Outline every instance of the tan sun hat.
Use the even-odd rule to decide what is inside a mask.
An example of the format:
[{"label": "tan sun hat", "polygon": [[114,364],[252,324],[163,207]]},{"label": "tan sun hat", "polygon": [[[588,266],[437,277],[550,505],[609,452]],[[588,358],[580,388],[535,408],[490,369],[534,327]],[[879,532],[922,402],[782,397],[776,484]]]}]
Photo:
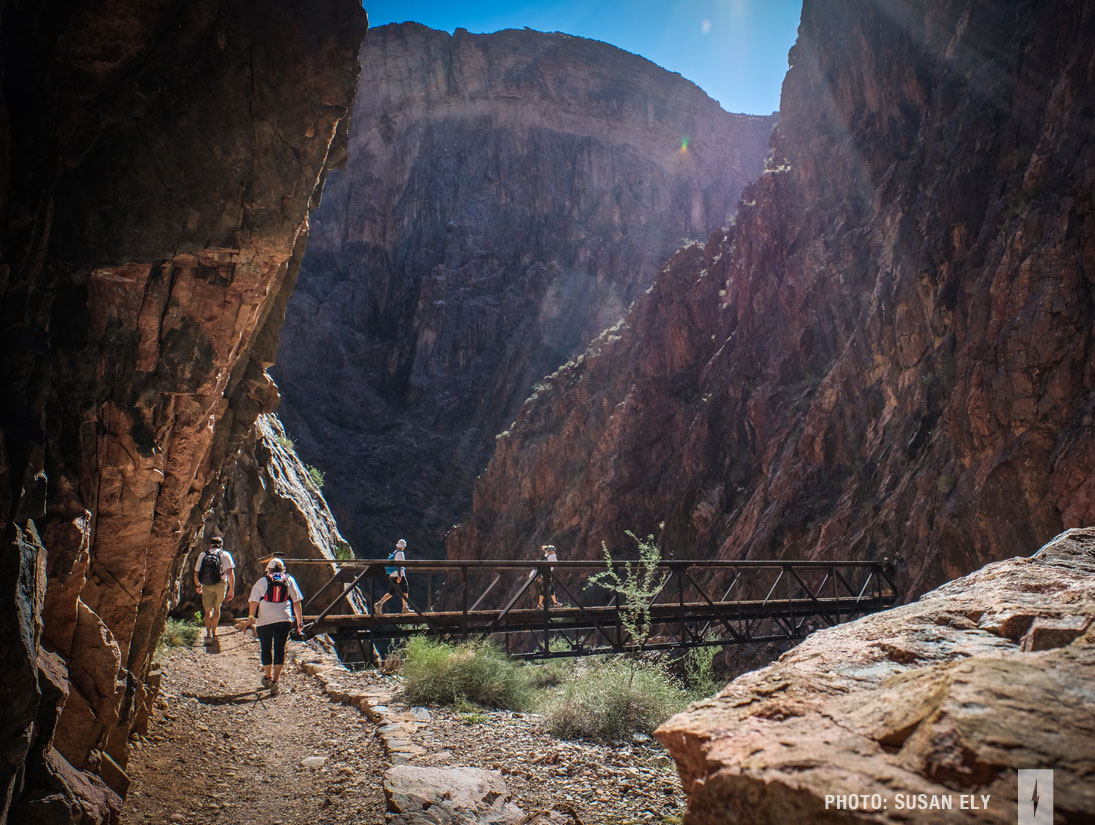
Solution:
[{"label": "tan sun hat", "polygon": [[273,571],[283,571],[285,568],[284,562],[279,558],[275,557],[268,562],[266,568],[268,572]]}]

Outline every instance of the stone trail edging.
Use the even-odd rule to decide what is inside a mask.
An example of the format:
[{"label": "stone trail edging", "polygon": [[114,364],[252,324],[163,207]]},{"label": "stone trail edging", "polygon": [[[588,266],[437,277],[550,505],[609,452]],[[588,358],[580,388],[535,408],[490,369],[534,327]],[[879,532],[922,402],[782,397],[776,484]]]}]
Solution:
[{"label": "stone trail edging", "polygon": [[366,688],[346,686],[344,678],[349,672],[332,653],[314,650],[299,659],[299,666],[304,672],[317,678],[323,690],[332,701],[357,708],[367,719],[377,725],[381,742],[389,761],[393,765],[403,764],[418,756],[425,756],[429,751],[412,741],[413,734],[431,719],[427,708],[408,708],[394,701],[396,690],[377,685]]},{"label": "stone trail edging", "polygon": [[469,767],[419,767],[407,764],[419,757],[430,755],[428,750],[412,741],[415,733],[431,721],[429,710],[424,707],[409,707],[395,700],[396,689],[379,685],[365,687],[347,686],[345,678],[350,673],[334,654],[318,646],[311,646],[294,658],[303,672],[316,678],[325,694],[333,701],[356,708],[371,722],[375,724],[386,756],[392,766],[384,774],[384,789],[389,814],[388,825],[572,825],[581,821],[569,806],[526,814],[510,801],[510,795],[501,772]]}]

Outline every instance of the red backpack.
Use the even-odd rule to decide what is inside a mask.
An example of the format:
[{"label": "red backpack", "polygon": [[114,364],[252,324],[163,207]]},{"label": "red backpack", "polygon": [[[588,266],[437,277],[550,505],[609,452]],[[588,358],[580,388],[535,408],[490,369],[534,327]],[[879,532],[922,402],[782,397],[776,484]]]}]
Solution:
[{"label": "red backpack", "polygon": [[266,593],[262,598],[266,601],[276,603],[281,603],[289,600],[288,582],[288,578],[285,573],[275,572],[266,575],[267,585]]}]

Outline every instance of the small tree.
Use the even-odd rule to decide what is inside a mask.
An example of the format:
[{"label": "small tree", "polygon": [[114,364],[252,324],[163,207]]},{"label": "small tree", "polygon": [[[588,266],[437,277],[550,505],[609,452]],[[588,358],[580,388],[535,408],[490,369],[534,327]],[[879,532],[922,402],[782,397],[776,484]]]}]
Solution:
[{"label": "small tree", "polygon": [[638,545],[639,555],[637,562],[625,561],[621,576],[606,544],[602,541],[602,549],[607,569],[590,576],[589,585],[599,585],[616,594],[621,624],[641,652],[650,637],[652,629],[651,604],[661,591],[669,577],[669,573],[659,571],[658,566],[662,559],[662,554],[652,535],[640,540],[632,531],[625,531]]}]

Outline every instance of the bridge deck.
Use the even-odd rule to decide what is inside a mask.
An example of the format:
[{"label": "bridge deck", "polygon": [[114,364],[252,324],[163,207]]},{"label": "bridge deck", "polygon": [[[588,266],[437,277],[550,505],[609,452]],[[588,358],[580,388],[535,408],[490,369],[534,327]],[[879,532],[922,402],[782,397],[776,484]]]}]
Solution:
[{"label": "bridge deck", "polygon": [[[627,620],[612,591],[588,583],[598,571],[610,569],[629,577],[633,572],[622,564],[587,561],[408,561],[405,565],[412,586],[408,612],[376,613],[377,598],[387,590],[387,560],[354,560],[340,564],[329,582],[304,605],[308,634],[327,633],[341,643],[356,642],[365,658],[373,656],[372,643],[423,634],[450,638],[495,637],[520,656],[582,655],[630,650],[797,639],[816,627],[830,626],[893,605],[897,599],[893,565],[886,561],[789,562],[779,561],[714,562],[679,560],[658,563],[656,592],[649,600],[649,639],[631,639],[626,630]],[[550,591],[569,604],[545,609],[530,606],[539,592]],[[434,609],[435,597],[444,596],[445,609]],[[395,610],[400,600],[394,597],[385,606]]]},{"label": "bridge deck", "polygon": [[[687,621],[715,621],[722,617],[734,619],[761,618],[779,615],[796,616],[814,615],[820,610],[836,613],[861,612],[879,609],[893,601],[873,598],[841,598],[823,597],[776,600],[758,600],[656,604],[651,606],[651,617],[658,622]],[[452,611],[385,613],[374,615],[346,614],[328,615],[317,621],[315,616],[305,616],[305,622],[310,623],[314,632],[329,632],[349,629],[374,631],[394,626],[411,626],[421,629],[424,624],[440,629],[489,628],[499,623],[499,610],[477,610],[468,612]],[[596,606],[539,608],[513,608],[505,614],[503,631],[541,630],[546,620],[553,625],[571,625],[582,620],[614,620],[619,612],[613,604]]]}]

